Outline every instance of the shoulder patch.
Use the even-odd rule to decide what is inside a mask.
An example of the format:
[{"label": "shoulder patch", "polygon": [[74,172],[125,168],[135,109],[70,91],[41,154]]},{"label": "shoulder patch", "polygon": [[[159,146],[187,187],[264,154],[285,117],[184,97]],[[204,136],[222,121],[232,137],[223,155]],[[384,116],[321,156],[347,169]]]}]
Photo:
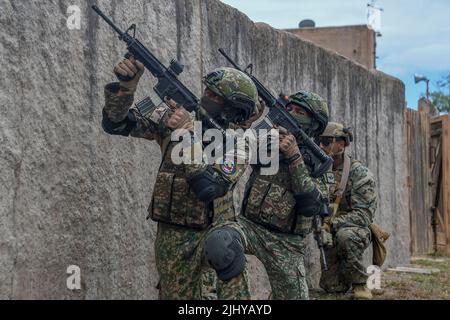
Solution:
[{"label": "shoulder patch", "polygon": [[223,172],[228,175],[233,175],[236,171],[236,166],[234,162],[232,160],[228,159],[226,160],[224,160],[220,167]]},{"label": "shoulder patch", "polygon": [[324,175],[325,182],[329,184],[331,184],[335,183],[335,177],[333,172],[326,172]]}]

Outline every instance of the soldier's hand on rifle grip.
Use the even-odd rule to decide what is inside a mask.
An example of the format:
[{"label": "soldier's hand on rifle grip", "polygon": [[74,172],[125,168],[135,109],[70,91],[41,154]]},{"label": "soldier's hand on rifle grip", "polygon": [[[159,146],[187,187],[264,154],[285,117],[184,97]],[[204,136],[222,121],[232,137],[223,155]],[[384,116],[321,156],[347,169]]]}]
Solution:
[{"label": "soldier's hand on rifle grip", "polygon": [[322,228],[324,230],[327,232],[331,233],[332,231],[332,227],[330,223],[329,217],[325,217],[327,218],[324,218]]},{"label": "soldier's hand on rifle grip", "polygon": [[[120,86],[120,93],[125,94],[134,94],[137,88],[137,85],[140,79],[144,72],[144,65],[133,57],[129,56],[118,63],[114,69],[114,73],[115,73],[119,80]],[[127,81],[126,79],[132,79]]]},{"label": "soldier's hand on rifle grip", "polygon": [[296,138],[291,134],[284,128],[280,126],[279,131],[279,140],[280,138],[279,144],[280,150],[283,154],[287,161],[292,162],[292,163],[300,159],[301,157],[300,151],[297,144]]},{"label": "soldier's hand on rifle grip", "polygon": [[168,118],[166,122],[167,127],[173,130],[180,129],[185,129],[193,132],[193,120],[190,113],[183,107],[177,104],[174,100],[170,99],[165,99],[165,103],[168,105],[171,110],[171,113]]},{"label": "soldier's hand on rifle grip", "polygon": [[323,228],[321,228],[321,232],[320,235],[323,246],[327,248],[332,248],[334,244],[333,241],[333,237],[331,233],[327,231]]}]

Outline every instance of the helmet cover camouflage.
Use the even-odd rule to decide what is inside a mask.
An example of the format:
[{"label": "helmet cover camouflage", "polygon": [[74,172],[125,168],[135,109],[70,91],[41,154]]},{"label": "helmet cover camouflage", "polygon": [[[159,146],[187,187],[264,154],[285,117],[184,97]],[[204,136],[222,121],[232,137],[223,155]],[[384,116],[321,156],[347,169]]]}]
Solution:
[{"label": "helmet cover camouflage", "polygon": [[319,125],[315,131],[315,135],[320,135],[325,129],[328,122],[329,114],[328,106],[326,102],[322,97],[315,93],[303,90],[302,90],[294,94],[289,97],[288,103],[292,103],[300,106],[304,108],[312,114],[314,120]]},{"label": "helmet cover camouflage", "polygon": [[256,86],[248,76],[242,72],[236,69],[223,67],[214,70],[205,76],[203,80],[207,88],[225,100],[227,106],[231,106],[232,109],[238,109],[244,114],[242,120],[247,120],[250,116],[256,112],[256,105],[258,94]]},{"label": "helmet cover camouflage", "polygon": [[343,124],[334,122],[329,122],[324,132],[323,132],[321,136],[326,137],[343,138],[345,141],[347,147],[353,140],[353,135],[350,127],[345,127]]}]

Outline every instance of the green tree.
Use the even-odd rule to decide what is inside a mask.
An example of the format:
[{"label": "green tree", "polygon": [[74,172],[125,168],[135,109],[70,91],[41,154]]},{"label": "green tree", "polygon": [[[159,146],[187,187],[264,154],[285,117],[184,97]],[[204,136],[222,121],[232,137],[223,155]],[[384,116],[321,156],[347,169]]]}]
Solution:
[{"label": "green tree", "polygon": [[431,103],[436,107],[439,112],[443,112],[450,113],[450,72],[448,75],[443,77],[442,80],[438,81],[437,84],[438,90],[430,93]]}]

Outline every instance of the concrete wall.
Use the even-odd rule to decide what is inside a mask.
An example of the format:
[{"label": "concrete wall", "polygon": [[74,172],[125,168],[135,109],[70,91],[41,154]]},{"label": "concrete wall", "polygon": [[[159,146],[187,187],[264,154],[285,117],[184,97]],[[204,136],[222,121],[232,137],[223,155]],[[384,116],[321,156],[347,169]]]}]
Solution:
[{"label": "concrete wall", "polygon": [[309,27],[305,28],[289,29],[285,30],[297,35],[303,39],[310,41],[325,48],[335,51],[351,60],[361,64],[369,69],[375,69],[376,37],[374,30],[365,25],[356,25],[354,26],[322,27],[314,28]]},{"label": "concrete wall", "polygon": [[[97,4],[123,28],[133,22],[138,24],[138,37],[166,64],[175,56],[187,65],[181,78],[198,95],[201,91],[201,76],[211,69],[226,63],[216,50],[223,47],[242,64],[253,62],[260,80],[277,92],[281,90],[292,92],[300,88],[316,91],[330,101],[333,120],[344,120],[356,130],[355,154],[371,168],[377,176],[381,202],[376,221],[393,234],[388,244],[388,266],[407,262],[409,257],[409,227],[405,186],[406,172],[403,132],[404,86],[400,81],[378,72],[371,72],[337,55],[304,41],[293,35],[262,25],[257,26],[243,14],[217,1],[181,0],[149,1],[71,1],[1,0],[0,5],[0,62],[4,71],[0,81],[0,230],[0,298],[65,299],[87,299],[124,298],[152,299],[157,297],[156,285],[158,278],[154,261],[153,243],[156,231],[155,224],[144,220],[160,158],[159,149],[155,143],[142,140],[107,136],[100,127],[104,83],[115,80],[111,69],[125,52],[123,45],[109,27],[88,9],[90,4]],[[78,3],[82,13],[81,30],[68,30],[65,19],[67,6]],[[82,290],[70,291],[66,289],[67,267],[73,264],[81,267]],[[308,262],[312,285],[317,282],[317,250],[311,249]],[[264,297],[267,292],[267,284],[263,274],[257,273],[262,282],[252,282],[257,297]],[[143,79],[136,97],[144,97],[153,81],[147,73]]]}]

